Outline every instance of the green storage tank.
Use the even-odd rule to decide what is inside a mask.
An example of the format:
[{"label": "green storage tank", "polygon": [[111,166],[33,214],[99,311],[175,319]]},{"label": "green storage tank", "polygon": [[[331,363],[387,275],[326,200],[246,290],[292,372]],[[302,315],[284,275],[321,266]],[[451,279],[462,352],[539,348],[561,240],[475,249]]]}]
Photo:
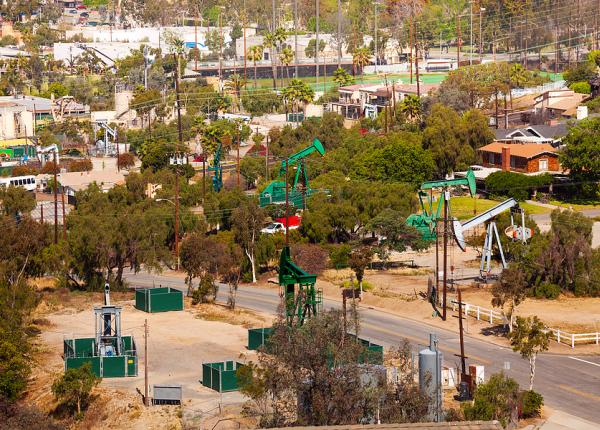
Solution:
[{"label": "green storage tank", "polygon": [[202,364],[202,385],[219,392],[224,392],[235,391],[239,389],[237,377],[237,370],[245,365],[235,361],[223,361],[225,362],[205,363]]},{"label": "green storage tank", "polygon": [[135,293],[135,307],[139,310],[151,313],[157,312],[180,311],[184,309],[184,299],[182,291],[168,287],[160,287],[158,288],[153,288],[137,289]]}]

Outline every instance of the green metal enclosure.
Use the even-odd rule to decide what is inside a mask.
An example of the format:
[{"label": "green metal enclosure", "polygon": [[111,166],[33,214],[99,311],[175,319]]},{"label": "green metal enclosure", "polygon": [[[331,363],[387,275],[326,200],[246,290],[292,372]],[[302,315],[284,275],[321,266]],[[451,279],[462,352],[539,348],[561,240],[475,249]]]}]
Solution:
[{"label": "green metal enclosure", "polygon": [[137,289],[135,295],[135,307],[139,310],[151,313],[158,312],[179,311],[184,309],[184,299],[182,291],[168,287],[161,287],[157,288]]},{"label": "green metal enclosure", "polygon": [[353,334],[347,333],[348,336],[357,340],[364,346],[366,350],[359,358],[359,363],[366,363],[370,364],[383,365],[383,346],[379,345],[368,340],[363,338],[357,337]]},{"label": "green metal enclosure", "polygon": [[245,365],[234,361],[224,361],[226,362],[204,363],[202,365],[202,385],[219,392],[224,392],[235,391],[239,389],[237,377],[237,370]]},{"label": "green metal enclosure", "polygon": [[247,346],[248,350],[256,350],[265,344],[267,340],[273,331],[273,327],[268,327],[264,328],[248,329],[248,342]]},{"label": "green metal enclosure", "polygon": [[95,338],[64,339],[64,353],[65,371],[72,368],[77,368],[87,363],[91,363],[92,371],[99,377],[107,378],[114,377],[120,377],[137,376],[138,372],[138,367],[137,354],[135,342],[132,336],[122,336],[123,355],[103,356],[97,355],[96,351]]}]

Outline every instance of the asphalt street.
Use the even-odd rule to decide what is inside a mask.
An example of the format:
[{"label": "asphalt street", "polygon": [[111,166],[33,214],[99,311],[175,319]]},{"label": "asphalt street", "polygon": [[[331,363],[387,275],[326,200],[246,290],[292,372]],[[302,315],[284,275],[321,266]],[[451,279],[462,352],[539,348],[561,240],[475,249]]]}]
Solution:
[{"label": "asphalt street", "polygon": [[[543,395],[546,405],[599,424],[600,430],[600,356],[577,356],[574,349],[574,354],[569,356],[564,355],[542,354],[537,358],[534,389]],[[440,349],[444,355],[444,364],[457,368],[460,360],[454,355],[459,353],[459,338],[457,333],[431,326],[427,324],[375,309],[360,307],[361,323],[361,336],[385,346],[399,345],[403,338],[410,340],[416,351],[428,344],[430,332],[438,335]],[[469,358],[466,363],[484,365],[486,377],[502,370],[520,383],[522,387],[529,387],[529,363],[510,349],[465,335],[465,353]],[[243,286],[238,289],[237,304],[241,307],[268,313],[275,313],[279,304],[279,297],[276,289],[266,289]],[[128,274],[126,278],[132,288],[148,287],[161,285],[186,290],[182,278],[171,276],[140,273],[136,275]],[[325,299],[324,308],[340,308],[341,302]],[[226,289],[222,288],[217,300],[225,301]],[[449,321],[456,320],[451,315]]]}]

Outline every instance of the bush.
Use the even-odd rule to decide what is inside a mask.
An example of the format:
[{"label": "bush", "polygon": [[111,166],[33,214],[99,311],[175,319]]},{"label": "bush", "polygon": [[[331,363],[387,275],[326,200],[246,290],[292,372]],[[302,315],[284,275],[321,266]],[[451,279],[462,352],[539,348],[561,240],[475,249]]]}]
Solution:
[{"label": "bush", "polygon": [[335,245],[330,248],[329,255],[330,262],[332,267],[336,269],[339,269],[348,267],[351,250],[351,246],[348,244],[343,244],[339,245]]},{"label": "bush", "polygon": [[533,295],[537,298],[556,299],[560,296],[561,288],[559,285],[548,283],[543,283],[533,288]]},{"label": "bush", "polygon": [[597,97],[585,103],[584,105],[588,107],[589,113],[600,113],[600,97]]},{"label": "bush", "polygon": [[11,176],[15,177],[16,176],[38,175],[38,170],[32,167],[25,165],[18,165],[20,166],[16,166],[12,169]]},{"label": "bush", "polygon": [[100,379],[92,371],[89,361],[78,368],[68,369],[65,373],[54,381],[51,388],[53,393],[57,399],[79,417],[81,416],[82,410],[86,408],[89,402],[91,393],[94,387],[100,383]]},{"label": "bush", "polygon": [[[362,285],[363,292],[364,291],[371,291],[374,289],[374,285],[367,281],[363,280]],[[350,281],[345,281],[341,284],[343,288],[350,288]],[[355,290],[358,290],[360,287],[358,280],[354,280],[353,285]]]},{"label": "bush", "polygon": [[522,392],[521,403],[521,417],[526,418],[539,417],[541,413],[541,408],[544,403],[542,395],[533,390]]},{"label": "bush", "polygon": [[69,165],[69,169],[68,167],[69,172],[88,172],[90,171],[94,168],[90,159],[84,159],[82,160],[78,160],[72,161]]},{"label": "bush", "polygon": [[201,277],[199,283],[198,288],[195,289],[192,294],[192,304],[195,305],[201,303],[213,303],[216,297],[218,290],[218,286],[211,275],[207,274],[207,275]]},{"label": "bush", "polygon": [[498,420],[505,429],[512,420],[513,412],[517,406],[519,385],[515,380],[507,376],[502,373],[498,373],[491,376],[488,382],[478,386],[474,395],[473,403],[463,405],[463,410],[466,420],[480,420],[485,421]]},{"label": "bush", "polygon": [[493,196],[511,197],[521,201],[527,200],[533,191],[539,188],[549,186],[552,182],[552,176],[548,174],[529,176],[523,174],[503,171],[499,171],[493,173],[486,178],[485,183],[486,188]]},{"label": "bush", "polygon": [[117,164],[118,164],[119,169],[128,169],[134,166],[135,164],[135,158],[133,154],[131,153],[124,153],[119,155]]},{"label": "bush", "polygon": [[44,165],[40,171],[41,174],[53,174],[56,169],[57,174],[58,173],[60,172],[60,164],[58,167],[53,161],[49,161],[44,164]]},{"label": "bush", "polygon": [[260,116],[269,113],[275,112],[279,110],[281,106],[281,100],[275,92],[265,92],[264,91],[255,93],[247,92],[242,95],[242,103],[245,110],[255,116]]},{"label": "bush", "polygon": [[590,94],[591,92],[591,87],[589,83],[585,81],[579,81],[581,82],[576,82],[570,85],[569,88],[577,93],[584,94]]},{"label": "bush", "polygon": [[320,245],[299,243],[291,246],[291,253],[293,261],[304,270],[308,273],[313,274],[320,274],[327,266],[327,252]]}]

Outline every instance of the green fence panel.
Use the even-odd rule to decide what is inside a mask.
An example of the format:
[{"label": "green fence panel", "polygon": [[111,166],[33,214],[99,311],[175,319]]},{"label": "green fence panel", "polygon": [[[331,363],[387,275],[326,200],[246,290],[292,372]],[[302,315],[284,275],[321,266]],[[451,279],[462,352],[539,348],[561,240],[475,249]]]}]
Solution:
[{"label": "green fence panel", "polygon": [[127,368],[127,356],[103,356],[102,359],[103,377],[107,378],[114,377],[122,377],[126,376]]},{"label": "green fence panel", "polygon": [[79,338],[75,339],[74,348],[74,352],[75,356],[79,357],[86,356],[93,356],[94,354],[95,342],[95,338]]},{"label": "green fence panel", "polygon": [[237,378],[237,370],[244,365],[233,361],[225,361],[227,362],[207,363],[203,363],[202,368],[203,372],[202,379],[202,385],[219,392],[235,391],[239,389]]},{"label": "green fence panel", "polygon": [[86,363],[90,363],[92,372],[98,377],[102,377],[100,359],[100,357],[78,357],[74,358],[66,358],[65,363],[65,370],[78,368]]},{"label": "green fence panel", "polygon": [[249,329],[248,332],[248,343],[247,348],[250,350],[256,350],[260,347],[264,345],[273,331],[273,327],[269,327],[265,328]]},{"label": "green fence panel", "polygon": [[183,295],[181,291],[174,290],[169,293],[156,294],[152,294],[150,312],[155,312],[178,311],[183,310]]},{"label": "green fence panel", "polygon": [[135,295],[135,308],[139,310],[146,311],[147,311],[146,304],[146,289],[142,289],[144,290],[136,290]]},{"label": "green fence panel", "polygon": [[137,357],[135,356],[127,355],[126,357],[125,355],[127,362],[127,372],[125,376],[137,376],[138,374]]}]

